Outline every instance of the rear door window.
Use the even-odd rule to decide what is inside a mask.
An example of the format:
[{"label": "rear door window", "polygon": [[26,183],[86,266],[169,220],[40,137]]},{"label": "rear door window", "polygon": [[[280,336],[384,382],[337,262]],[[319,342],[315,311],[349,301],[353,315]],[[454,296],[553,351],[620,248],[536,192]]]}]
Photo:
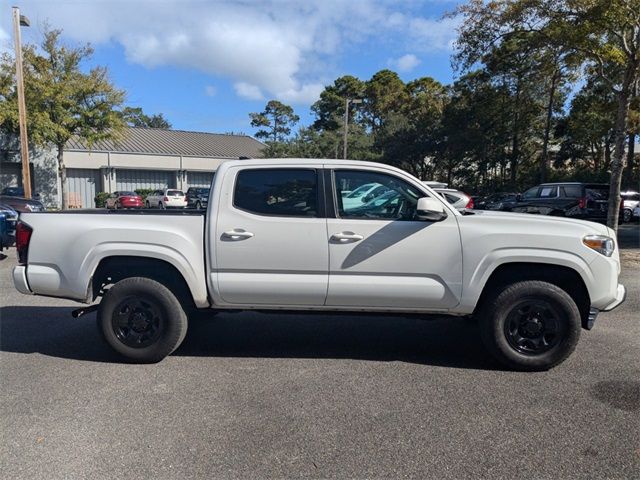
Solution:
[{"label": "rear door window", "polygon": [[241,170],[236,179],[233,203],[236,208],[259,215],[273,216],[304,217],[318,217],[318,201],[317,172],[312,169],[283,169],[253,169]]},{"label": "rear door window", "polygon": [[556,186],[542,186],[540,189],[539,197],[542,198],[554,198],[558,196],[558,187]]},{"label": "rear door window", "polygon": [[561,187],[562,192],[562,196],[566,198],[581,198],[582,196],[582,187],[579,185],[565,185]]}]

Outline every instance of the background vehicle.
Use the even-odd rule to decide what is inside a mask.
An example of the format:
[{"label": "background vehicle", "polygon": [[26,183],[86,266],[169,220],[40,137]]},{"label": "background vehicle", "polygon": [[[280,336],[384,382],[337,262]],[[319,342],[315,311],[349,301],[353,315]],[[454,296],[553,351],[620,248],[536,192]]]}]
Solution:
[{"label": "background vehicle", "polygon": [[[25,193],[23,187],[4,187],[0,193],[0,195],[7,196],[11,196],[24,198]],[[39,200],[41,194],[32,192],[32,199]]]},{"label": "background vehicle", "polygon": [[621,207],[622,209],[620,216],[624,222],[630,222],[633,217],[633,211],[636,207],[640,206],[640,193],[635,191],[626,191],[621,193],[622,203]]},{"label": "background vehicle", "polygon": [[473,209],[474,207],[474,202],[471,196],[461,191],[453,189],[445,188],[433,188],[433,190],[439,193],[451,205],[458,210]]},{"label": "background vehicle", "polygon": [[518,202],[519,194],[515,193],[496,193],[487,196],[478,198],[474,202],[474,208],[480,210],[510,211]]},{"label": "background vehicle", "polygon": [[598,221],[606,221],[609,193],[609,186],[605,184],[571,182],[569,183],[545,183],[527,190],[522,196],[519,202],[511,208],[513,212],[538,214],[554,216],[559,216]]},{"label": "background vehicle", "polygon": [[20,197],[1,195],[0,198],[0,204],[3,204],[12,208],[18,212],[41,212],[46,210],[44,206],[40,201],[33,199],[27,199]]},{"label": "background vehicle", "polygon": [[116,191],[109,195],[106,200],[105,205],[107,209],[136,208],[142,208],[143,206],[142,197],[134,192],[128,191]]},{"label": "background vehicle", "polygon": [[17,222],[19,217],[19,213],[12,208],[4,204],[0,204],[0,215],[2,215],[4,219],[4,228],[2,232],[0,240],[3,247],[7,247],[13,245],[15,241],[15,231]]},{"label": "background vehicle", "polygon": [[191,187],[186,191],[187,206],[190,208],[194,208],[198,209],[207,208],[210,189],[211,188]]},{"label": "background vehicle", "polygon": [[[220,166],[209,195],[217,200],[206,211],[190,210],[169,211],[141,210],[107,214],[90,210],[84,211],[22,215],[15,234],[19,265],[13,269],[14,286],[22,293],[63,297],[91,304],[100,296],[101,303],[80,311],[98,310],[98,322],[105,340],[125,357],[138,362],[157,362],[177,348],[186,334],[189,312],[195,309],[238,310],[296,310],[370,312],[400,312],[404,314],[471,315],[478,317],[483,341],[494,357],[512,369],[537,370],[552,368],[568,357],[577,343],[581,328],[591,328],[599,311],[609,311],[624,301],[625,288],[617,283],[620,264],[614,231],[603,225],[575,220],[487,211],[459,213],[438,194],[407,173],[387,165],[356,161],[300,159],[256,159],[225,162]],[[345,205],[342,189],[374,184],[388,190],[363,206]]]},{"label": "background vehicle", "polygon": [[158,208],[162,209],[171,208],[186,208],[187,204],[187,200],[184,193],[180,190],[174,189],[166,189],[164,190],[157,190],[148,195],[146,198],[145,204],[146,208]]}]

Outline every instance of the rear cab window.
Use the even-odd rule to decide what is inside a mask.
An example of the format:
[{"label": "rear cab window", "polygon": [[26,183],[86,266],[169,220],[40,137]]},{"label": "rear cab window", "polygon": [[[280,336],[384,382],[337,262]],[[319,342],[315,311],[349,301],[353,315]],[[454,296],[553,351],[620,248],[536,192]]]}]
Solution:
[{"label": "rear cab window", "polygon": [[233,203],[234,207],[253,214],[267,216],[306,217],[318,217],[318,175],[316,169],[286,168],[267,169],[261,168],[241,170],[236,177],[233,196]]}]

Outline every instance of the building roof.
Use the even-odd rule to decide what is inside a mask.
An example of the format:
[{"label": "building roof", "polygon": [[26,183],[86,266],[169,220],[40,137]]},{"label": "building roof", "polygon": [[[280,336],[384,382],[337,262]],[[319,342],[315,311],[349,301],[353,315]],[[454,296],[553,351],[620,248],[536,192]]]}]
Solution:
[{"label": "building roof", "polygon": [[228,134],[220,134],[164,129],[130,127],[126,129],[122,139],[115,140],[99,141],[89,146],[86,142],[74,137],[67,142],[65,150],[103,151],[129,153],[137,153],[222,158],[237,158],[241,157],[258,158],[262,157],[262,151],[264,144],[249,136]]}]

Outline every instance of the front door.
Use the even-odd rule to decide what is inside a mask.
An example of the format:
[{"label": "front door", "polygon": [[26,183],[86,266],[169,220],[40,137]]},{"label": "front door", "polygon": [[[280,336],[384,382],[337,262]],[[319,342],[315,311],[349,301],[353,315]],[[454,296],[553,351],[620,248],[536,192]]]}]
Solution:
[{"label": "front door", "polygon": [[[335,169],[333,173],[336,218],[328,218],[329,254],[329,286],[326,306],[373,307],[384,309],[409,309],[446,310],[458,304],[462,287],[462,264],[461,243],[456,216],[450,212],[447,218],[438,222],[419,221],[416,217],[417,199],[429,195],[412,181],[383,171],[348,169]],[[345,197],[362,185],[378,187],[373,195],[363,196],[359,203]]]},{"label": "front door", "polygon": [[214,235],[210,240],[215,246],[213,250],[215,256],[212,271],[215,276],[214,301],[225,305],[297,305],[320,306],[325,303],[328,281],[328,256],[326,223],[319,179],[320,166],[307,165],[303,168],[237,166],[227,170],[223,182]]}]

